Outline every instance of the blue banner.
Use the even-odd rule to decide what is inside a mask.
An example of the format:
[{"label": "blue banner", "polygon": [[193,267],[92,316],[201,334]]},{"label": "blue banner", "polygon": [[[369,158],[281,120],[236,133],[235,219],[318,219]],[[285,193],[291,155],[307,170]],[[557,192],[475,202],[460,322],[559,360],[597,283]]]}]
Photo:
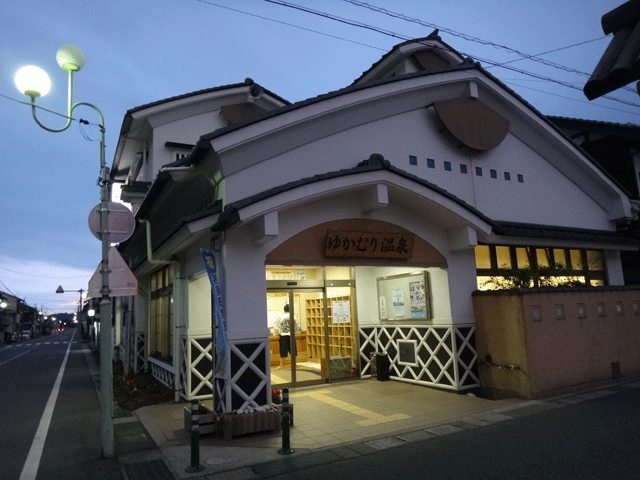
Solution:
[{"label": "blue banner", "polygon": [[213,253],[208,251],[202,250],[203,259],[210,282],[212,290],[215,309],[216,343],[216,347],[214,376],[217,378],[227,379],[227,360],[226,356],[227,344],[227,330],[226,319],[224,318],[222,306],[222,299],[218,282],[215,258]]}]

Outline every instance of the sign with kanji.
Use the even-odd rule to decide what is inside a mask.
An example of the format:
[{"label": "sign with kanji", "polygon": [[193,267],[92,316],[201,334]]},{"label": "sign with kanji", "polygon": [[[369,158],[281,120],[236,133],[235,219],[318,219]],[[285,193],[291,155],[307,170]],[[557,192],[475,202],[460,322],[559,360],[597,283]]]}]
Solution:
[{"label": "sign with kanji", "polygon": [[390,233],[329,230],[325,242],[325,257],[330,258],[388,259],[394,259],[405,260],[411,258],[413,251],[414,235],[410,233]]}]

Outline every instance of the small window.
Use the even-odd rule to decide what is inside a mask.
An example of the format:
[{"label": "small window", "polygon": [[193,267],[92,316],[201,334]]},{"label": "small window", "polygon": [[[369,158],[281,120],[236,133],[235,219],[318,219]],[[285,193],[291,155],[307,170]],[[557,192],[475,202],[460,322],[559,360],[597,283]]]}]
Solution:
[{"label": "small window", "polygon": [[581,252],[582,251],[573,249],[568,252],[570,253],[571,267],[574,270],[581,270],[583,269],[583,265]]},{"label": "small window", "polygon": [[490,250],[488,245],[478,245],[475,247],[476,269],[491,269]]},{"label": "small window", "polygon": [[554,249],[553,251],[555,264],[556,268],[564,269],[567,265],[567,263],[565,255],[565,251],[562,249]]},{"label": "small window", "polygon": [[482,168],[480,167],[475,167],[475,171],[477,176],[482,176]]},{"label": "small window", "polygon": [[497,171],[494,169],[490,169],[490,177],[494,179],[497,179]]},{"label": "small window", "polygon": [[504,178],[506,181],[510,181],[511,177],[510,179],[510,173],[508,172],[504,172]]},{"label": "small window", "polygon": [[444,161],[444,170],[447,171],[451,171],[452,169],[451,164],[452,163],[448,161]]},{"label": "small window", "polygon": [[467,174],[467,166],[465,164],[461,164],[460,167],[460,172],[463,174]]},{"label": "small window", "polygon": [[417,159],[417,157],[413,155],[410,155],[409,157],[409,161],[410,165],[416,165],[418,164]]},{"label": "small window", "polygon": [[530,267],[530,264],[528,248],[524,247],[516,247],[517,269],[525,269]]},{"label": "small window", "polygon": [[435,167],[435,160],[430,158],[427,158],[427,167],[430,168],[434,169]]},{"label": "small window", "polygon": [[604,264],[602,254],[603,253],[599,251],[587,250],[587,266],[588,270],[601,271],[604,269]]},{"label": "small window", "polygon": [[520,183],[524,183],[524,180],[523,175],[519,174],[517,176],[517,181]]},{"label": "small window", "polygon": [[550,265],[549,257],[549,253],[546,249],[542,248],[538,248],[537,250],[536,248],[536,254],[537,262],[539,267],[549,267]]},{"label": "small window", "polygon": [[511,263],[510,248],[507,246],[496,246],[497,266],[500,269],[511,269]]}]

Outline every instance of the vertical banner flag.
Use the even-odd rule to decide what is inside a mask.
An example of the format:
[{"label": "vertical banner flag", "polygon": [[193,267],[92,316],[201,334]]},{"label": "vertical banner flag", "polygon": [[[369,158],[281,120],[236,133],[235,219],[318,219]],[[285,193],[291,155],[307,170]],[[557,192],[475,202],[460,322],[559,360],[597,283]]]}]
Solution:
[{"label": "vertical banner flag", "polygon": [[215,373],[215,378],[227,378],[226,352],[227,342],[227,329],[226,320],[223,315],[222,306],[222,300],[217,277],[216,264],[214,254],[208,251],[202,250],[203,259],[210,282],[212,290],[215,309],[216,340]]}]

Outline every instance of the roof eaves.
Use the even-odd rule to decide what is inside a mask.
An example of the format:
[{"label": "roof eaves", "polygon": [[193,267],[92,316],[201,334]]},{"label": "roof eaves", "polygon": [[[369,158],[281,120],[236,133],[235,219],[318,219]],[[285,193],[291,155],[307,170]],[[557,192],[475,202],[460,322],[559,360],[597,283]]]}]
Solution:
[{"label": "roof eaves", "polygon": [[425,77],[451,72],[474,69],[479,68],[479,64],[469,59],[465,59],[465,61],[459,65],[448,68],[435,72],[416,72],[397,76],[392,78],[379,80],[362,84],[353,84],[343,88],[294,103],[266,112],[257,118],[230,125],[201,136],[201,140],[209,141],[231,132],[262,121],[323,101],[353,92],[414,78]]},{"label": "roof eaves", "polygon": [[215,231],[220,231],[231,227],[240,222],[239,210],[255,203],[285,192],[307,185],[326,180],[380,170],[386,170],[404,178],[411,180],[442,195],[462,207],[488,224],[493,225],[492,220],[487,217],[475,208],[449,192],[434,184],[394,166],[380,154],[372,154],[368,159],[361,162],[356,167],[316,175],[312,177],[308,177],[272,188],[233,203],[226,207],[217,224],[211,228]]},{"label": "roof eaves", "polygon": [[[396,45],[388,52],[384,54],[381,58],[365,71],[356,79],[352,82],[352,86],[356,84],[373,71],[390,57],[401,51],[404,46],[416,43],[431,41],[436,41],[442,44],[445,50],[461,57],[464,57],[459,52],[449,45],[442,41],[442,40],[438,33],[440,31],[436,28],[432,33],[425,37],[407,40]],[[426,44],[424,46],[430,46],[432,45]]]},{"label": "roof eaves", "polygon": [[494,233],[501,236],[520,237],[527,237],[562,240],[577,240],[608,243],[614,243],[631,246],[639,246],[640,242],[626,236],[621,232],[570,227],[550,226],[544,225],[502,221],[494,221]]}]

